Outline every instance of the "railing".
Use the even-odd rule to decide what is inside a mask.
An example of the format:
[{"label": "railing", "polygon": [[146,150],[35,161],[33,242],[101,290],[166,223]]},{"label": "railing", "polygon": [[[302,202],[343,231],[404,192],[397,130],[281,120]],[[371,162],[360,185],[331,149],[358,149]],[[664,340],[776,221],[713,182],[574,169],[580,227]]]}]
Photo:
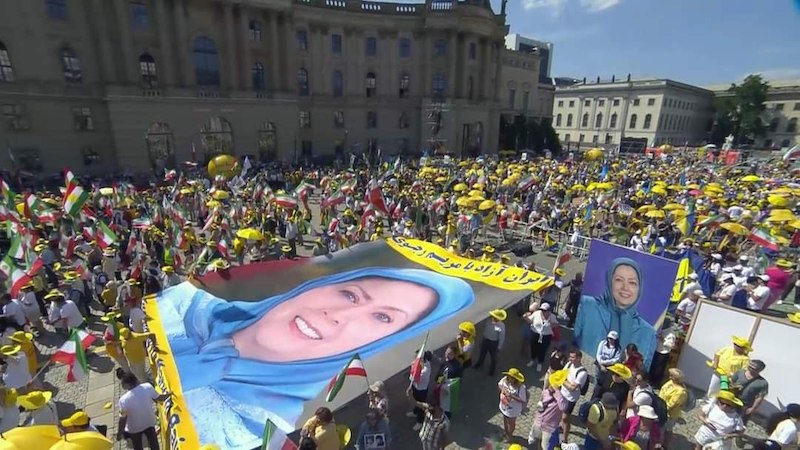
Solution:
[{"label": "railing", "polygon": [[382,4],[380,3],[361,2],[361,9],[365,11],[377,12],[381,12]]},{"label": "railing", "polygon": [[588,257],[591,238],[580,234],[576,236],[573,234],[543,226],[524,222],[517,222],[513,228],[509,228],[506,232],[511,234],[516,239],[520,241],[530,241],[533,247],[540,250],[548,248],[547,243],[548,238],[555,244],[561,245],[564,244],[566,249],[576,258],[580,260],[584,260]]},{"label": "railing", "polygon": [[326,0],[324,4],[328,7],[337,8],[346,8],[347,4],[345,0]]},{"label": "railing", "polygon": [[453,8],[453,2],[451,1],[434,1],[430,3],[430,10],[435,11],[443,11],[452,10]]},{"label": "railing", "polygon": [[158,89],[146,88],[142,90],[142,95],[146,97],[159,97],[162,95],[160,90]]},{"label": "railing", "polygon": [[409,4],[396,4],[396,12],[399,13],[409,13],[413,14],[416,13],[416,9],[417,5]]},{"label": "railing", "polygon": [[202,98],[220,98],[221,94],[219,90],[217,89],[198,89],[196,93],[197,97]]}]

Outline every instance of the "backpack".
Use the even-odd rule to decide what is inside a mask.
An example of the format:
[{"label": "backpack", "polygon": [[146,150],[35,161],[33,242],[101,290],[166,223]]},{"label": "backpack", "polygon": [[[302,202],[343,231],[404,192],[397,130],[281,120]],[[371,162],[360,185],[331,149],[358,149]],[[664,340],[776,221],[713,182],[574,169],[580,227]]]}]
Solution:
[{"label": "backpack", "polygon": [[665,401],[653,392],[651,391],[643,391],[648,394],[651,399],[651,404],[658,418],[658,422],[661,427],[665,425],[668,419],[668,409]]},{"label": "backpack", "polygon": [[[580,388],[580,394],[582,395],[586,395],[588,391],[590,384],[591,378],[593,377],[587,373],[586,379]],[[576,378],[582,372],[587,372],[585,368],[581,367],[576,372]]]},{"label": "backpack", "polygon": [[598,405],[599,413],[599,420],[601,423],[604,419],[605,410],[599,399],[589,401],[585,402],[580,406],[578,413],[578,417],[579,423],[584,425],[588,424],[588,418],[590,410],[593,405]]},{"label": "backpack", "polygon": [[681,407],[684,412],[688,412],[692,411],[695,407],[697,402],[697,398],[691,389],[687,387],[686,389],[687,393],[687,399],[685,403]]}]

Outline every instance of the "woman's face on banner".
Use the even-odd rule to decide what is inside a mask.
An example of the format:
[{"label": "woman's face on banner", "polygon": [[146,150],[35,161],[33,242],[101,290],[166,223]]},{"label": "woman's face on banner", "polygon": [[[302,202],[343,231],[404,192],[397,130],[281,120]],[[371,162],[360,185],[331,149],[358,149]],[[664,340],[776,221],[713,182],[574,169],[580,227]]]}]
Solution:
[{"label": "woman's face on banner", "polygon": [[627,308],[636,302],[640,290],[638,274],[634,268],[625,264],[616,267],[611,278],[611,289],[612,295],[617,305],[623,308]]},{"label": "woman's face on banner", "polygon": [[434,289],[408,281],[371,277],[322,286],[306,291],[278,305],[250,326],[233,334],[234,344],[242,357],[266,361],[283,362],[322,358],[349,352],[402,330],[419,320],[437,304],[438,297]]}]

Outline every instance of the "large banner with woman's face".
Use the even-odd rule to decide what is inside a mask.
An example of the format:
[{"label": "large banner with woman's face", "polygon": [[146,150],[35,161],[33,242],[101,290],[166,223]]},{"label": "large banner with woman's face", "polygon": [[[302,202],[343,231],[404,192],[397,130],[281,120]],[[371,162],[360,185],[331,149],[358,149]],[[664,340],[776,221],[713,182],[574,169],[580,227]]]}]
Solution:
[{"label": "large banner with woman's face", "polygon": [[635,344],[644,358],[645,367],[648,367],[656,346],[656,335],[668,306],[678,270],[678,262],[599,240],[592,240],[586,268],[585,281],[577,315],[574,336],[579,348],[593,356],[597,353],[599,342],[605,339],[610,331],[616,331],[619,335],[619,344],[623,349],[629,344]]},{"label": "large banner with woman's face", "polygon": [[[463,259],[431,243],[399,238],[360,244],[331,255],[296,261],[275,261],[237,267],[183,283],[145,300],[149,329],[155,336],[148,346],[158,387],[173,394],[162,410],[162,424],[171,448],[192,450],[210,442],[224,449],[247,450],[260,446],[267,419],[286,432],[293,432],[314,409],[324,403],[324,388],[355,354],[360,354],[371,381],[386,379],[407,368],[427,333],[427,348],[434,349],[454,342],[460,321],[480,322],[494,309],[508,307],[529,294],[551,285],[552,279],[521,268]],[[366,391],[364,379],[349,381],[329,407],[333,410]]]}]

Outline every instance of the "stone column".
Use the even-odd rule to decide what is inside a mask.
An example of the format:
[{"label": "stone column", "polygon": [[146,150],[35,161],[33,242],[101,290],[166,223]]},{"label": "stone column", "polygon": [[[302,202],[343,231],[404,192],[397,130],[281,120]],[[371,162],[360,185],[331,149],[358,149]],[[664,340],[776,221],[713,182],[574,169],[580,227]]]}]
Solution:
[{"label": "stone column", "polygon": [[126,84],[136,79],[134,76],[135,72],[134,59],[139,59],[133,55],[132,44],[131,26],[127,9],[128,3],[124,0],[115,0],[115,10],[118,27],[118,32],[120,33],[121,51],[123,62],[122,66],[123,70],[123,75],[121,79],[122,83]]},{"label": "stone column", "polygon": [[100,70],[103,78],[106,83],[113,83],[117,81],[115,68],[116,64],[111,46],[111,41],[108,34],[107,19],[104,9],[105,4],[104,0],[93,0],[92,7],[93,12],[92,17],[96,24],[96,28],[98,35],[99,52],[101,57]]},{"label": "stone column", "polygon": [[173,0],[174,4],[173,14],[175,18],[176,27],[177,55],[177,65],[179,77],[178,78],[180,86],[186,87],[195,85],[194,72],[189,60],[190,50],[185,16],[186,12],[185,7],[185,0]]},{"label": "stone column", "polygon": [[236,65],[236,49],[233,16],[233,7],[231,3],[225,2],[223,5],[223,12],[225,35],[225,65],[227,70],[222,70],[224,78],[224,86],[228,89],[232,90],[236,88],[238,77],[238,71]]},{"label": "stone column", "polygon": [[421,40],[423,43],[423,48],[421,52],[420,51],[423,64],[423,81],[419,84],[422,92],[420,94],[425,97],[430,97],[432,88],[432,47],[432,37],[426,32]]},{"label": "stone column", "polygon": [[248,91],[253,90],[251,70],[253,64],[252,61],[250,47],[249,30],[250,14],[246,5],[239,5],[239,26],[240,48],[241,55],[240,78],[240,89]]},{"label": "stone column", "polygon": [[485,38],[481,38],[479,42],[479,52],[480,50],[479,58],[478,73],[477,80],[475,80],[475,98],[481,101],[485,100],[487,96],[487,71],[485,68],[488,62],[489,54],[489,46],[488,42]]},{"label": "stone column", "polygon": [[493,45],[493,53],[495,56],[492,62],[493,66],[491,65],[489,66],[494,68],[494,101],[499,101],[500,95],[501,67],[501,62],[500,57],[502,46],[505,44],[502,42],[495,42],[495,45]]},{"label": "stone column", "polygon": [[449,53],[450,64],[447,91],[447,97],[454,98],[458,96],[458,80],[457,65],[460,57],[461,49],[458,45],[459,41],[457,32],[453,31],[450,36]]},{"label": "stone column", "polygon": [[156,60],[157,64],[158,75],[162,86],[167,86],[175,83],[175,61],[173,57],[172,44],[168,35],[168,31],[171,27],[169,17],[166,11],[164,1],[156,1],[156,24],[158,28],[158,34],[160,54],[160,58]]},{"label": "stone column", "polygon": [[283,62],[281,55],[280,35],[278,16],[278,12],[274,11],[268,11],[270,34],[270,58],[269,67],[271,75],[269,82],[269,89],[274,92],[285,91],[285,86],[283,78],[287,69]]},{"label": "stone column", "polygon": [[[282,58],[281,58],[284,77],[284,84],[286,92],[292,92],[297,93],[296,75],[299,68],[295,63],[290,63],[289,54],[295,54],[298,52],[293,23],[293,19],[288,12],[284,12],[282,18],[283,30],[285,38],[285,42],[282,48]],[[310,91],[313,92],[314,86],[310,86]]]}]

